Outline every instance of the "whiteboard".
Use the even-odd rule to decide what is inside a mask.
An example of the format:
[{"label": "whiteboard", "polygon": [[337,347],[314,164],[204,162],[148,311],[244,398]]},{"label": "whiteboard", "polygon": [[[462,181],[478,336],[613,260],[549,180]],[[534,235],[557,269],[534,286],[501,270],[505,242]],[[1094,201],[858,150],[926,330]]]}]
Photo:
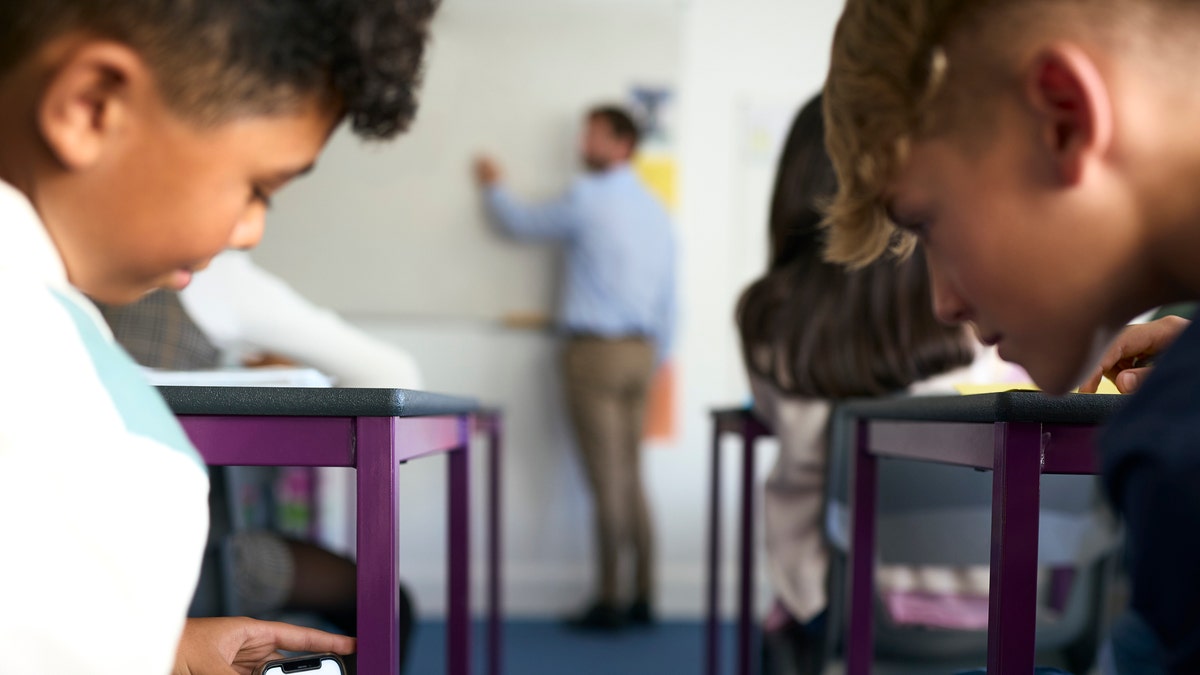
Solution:
[{"label": "whiteboard", "polygon": [[495,155],[505,168],[508,185],[522,198],[548,198],[566,187],[578,167],[576,140],[585,108],[597,102],[624,102],[632,85],[674,86],[678,78],[683,8],[661,3],[475,3],[446,1],[433,26],[433,41],[417,121],[410,133],[389,144],[362,143],[343,129],[335,135],[313,174],[280,193],[269,216],[266,238],[254,257],[264,267],[284,277],[313,301],[352,314],[493,319],[516,313],[552,313],[559,281],[559,252],[551,245],[516,244],[497,234],[487,222],[470,171],[472,158],[481,151]]}]

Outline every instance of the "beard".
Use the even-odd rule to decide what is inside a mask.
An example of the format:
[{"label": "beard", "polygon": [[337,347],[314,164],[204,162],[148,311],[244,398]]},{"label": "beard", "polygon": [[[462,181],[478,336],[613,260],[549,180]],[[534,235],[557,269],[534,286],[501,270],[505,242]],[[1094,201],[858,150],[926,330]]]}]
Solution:
[{"label": "beard", "polygon": [[585,155],[582,159],[583,166],[588,172],[595,173],[602,173],[606,171],[611,167],[613,163],[603,158]]}]

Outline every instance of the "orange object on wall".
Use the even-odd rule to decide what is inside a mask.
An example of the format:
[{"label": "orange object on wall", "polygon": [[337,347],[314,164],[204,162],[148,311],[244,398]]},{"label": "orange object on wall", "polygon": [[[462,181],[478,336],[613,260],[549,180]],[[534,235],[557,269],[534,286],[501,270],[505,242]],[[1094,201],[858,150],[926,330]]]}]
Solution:
[{"label": "orange object on wall", "polygon": [[649,392],[643,438],[648,441],[669,442],[674,440],[676,433],[676,378],[672,362],[665,362],[656,373]]}]

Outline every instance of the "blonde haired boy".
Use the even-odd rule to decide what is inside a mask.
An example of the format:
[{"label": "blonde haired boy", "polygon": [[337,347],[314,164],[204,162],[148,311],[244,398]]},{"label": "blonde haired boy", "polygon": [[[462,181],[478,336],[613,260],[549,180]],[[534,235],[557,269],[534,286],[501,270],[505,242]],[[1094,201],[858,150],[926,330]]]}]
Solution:
[{"label": "blonde haired boy", "polygon": [[[1200,297],[1200,31],[1200,1],[1154,0],[849,0],[838,26],[826,90],[827,140],[841,188],[829,211],[829,258],[854,266],[919,243],[926,251],[936,312],[946,322],[971,322],[983,342],[998,345],[1001,356],[1023,365],[1040,386],[1054,393],[1067,392],[1095,370],[1110,341],[1129,320],[1150,307]],[[1200,332],[1194,326],[1182,334],[1101,439],[1104,473],[1110,495],[1129,528],[1134,606],[1164,645],[1169,672],[1200,673],[1200,507]]]}]

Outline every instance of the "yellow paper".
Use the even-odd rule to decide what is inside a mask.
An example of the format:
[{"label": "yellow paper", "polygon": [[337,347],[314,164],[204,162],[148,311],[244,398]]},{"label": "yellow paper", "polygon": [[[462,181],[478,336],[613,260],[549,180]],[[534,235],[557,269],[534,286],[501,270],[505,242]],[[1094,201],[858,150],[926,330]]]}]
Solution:
[{"label": "yellow paper", "polygon": [[677,179],[677,168],[675,160],[671,156],[663,155],[647,154],[638,156],[633,163],[633,168],[646,186],[662,203],[670,211],[674,212],[678,204]]},{"label": "yellow paper", "polygon": [[[963,383],[954,385],[958,394],[967,395],[998,393],[1017,390],[1034,391],[1041,391],[1034,383],[1010,383],[982,384]],[[1102,378],[1096,394],[1120,394],[1115,385],[1107,378]]]}]

